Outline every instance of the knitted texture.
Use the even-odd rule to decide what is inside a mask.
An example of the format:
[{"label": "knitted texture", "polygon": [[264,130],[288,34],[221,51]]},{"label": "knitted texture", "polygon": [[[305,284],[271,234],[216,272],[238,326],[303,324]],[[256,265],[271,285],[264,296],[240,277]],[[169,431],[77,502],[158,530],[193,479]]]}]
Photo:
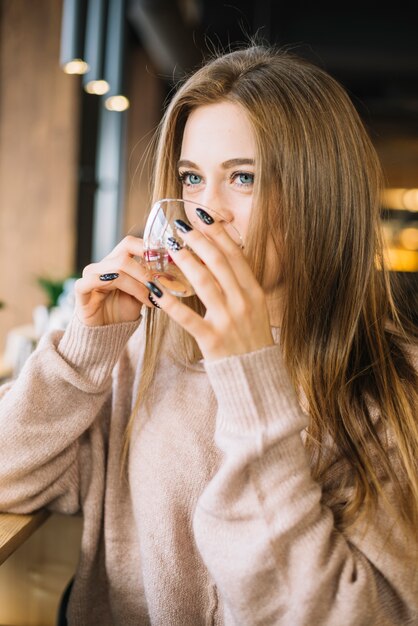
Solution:
[{"label": "knitted texture", "polygon": [[[27,513],[43,507],[69,514],[82,514],[84,522],[80,559],[68,610],[69,626],[195,626],[213,624],[220,626],[282,625],[287,626],[374,626],[418,624],[418,583],[416,569],[407,564],[408,547],[387,513],[380,507],[370,527],[342,534],[334,528],[332,511],[324,504],[323,487],[312,479],[301,435],[307,423],[285,371],[278,345],[247,354],[189,367],[176,361],[165,343],[147,404],[141,403],[133,431],[126,471],[120,471],[126,426],[136,399],[142,362],[144,329],[138,322],[87,329],[75,318],[63,334],[60,330],[44,337],[15,382],[0,387],[0,511]],[[386,548],[390,532],[394,549]]]}]

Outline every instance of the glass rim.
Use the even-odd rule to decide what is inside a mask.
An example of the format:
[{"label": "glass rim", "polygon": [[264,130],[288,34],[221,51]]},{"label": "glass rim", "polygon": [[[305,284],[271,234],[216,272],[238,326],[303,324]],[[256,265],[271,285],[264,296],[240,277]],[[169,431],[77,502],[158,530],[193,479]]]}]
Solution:
[{"label": "glass rim", "polygon": [[173,202],[183,203],[195,205],[198,208],[206,209],[209,213],[219,217],[235,231],[238,241],[233,238],[233,241],[242,248],[244,248],[244,243],[241,234],[236,227],[232,224],[232,220],[226,219],[220,212],[194,200],[175,197],[166,197],[154,201],[153,203],[145,224],[143,235],[144,242],[152,229],[159,210],[161,208],[159,205],[164,203]]}]

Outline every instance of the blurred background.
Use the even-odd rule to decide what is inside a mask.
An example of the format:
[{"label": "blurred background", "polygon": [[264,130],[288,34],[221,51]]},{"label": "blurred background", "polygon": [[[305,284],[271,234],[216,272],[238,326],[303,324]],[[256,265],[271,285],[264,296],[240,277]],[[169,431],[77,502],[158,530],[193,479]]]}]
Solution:
[{"label": "blurred background", "polygon": [[[232,46],[257,34],[262,40],[284,46],[322,66],[346,87],[366,126],[383,164],[387,188],[382,199],[382,224],[391,274],[402,286],[397,296],[409,318],[418,319],[418,49],[416,1],[383,8],[352,2],[330,9],[330,4],[253,0],[0,0],[0,380],[15,375],[45,329],[65,327],[72,309],[71,286],[85,265],[104,256],[134,223],[142,222],[149,209],[150,158],[147,149],[177,80],[199,65],[212,51]],[[49,567],[49,583],[34,565],[27,575],[26,590],[32,599],[31,609],[19,622],[16,599],[6,616],[0,612],[0,622],[11,624],[51,624],[59,593],[77,558],[77,550],[68,550],[56,559],[64,538],[57,533]],[[22,566],[10,559],[0,570],[0,606],[12,597],[4,582],[8,577],[22,578]],[[72,527],[67,532],[68,545],[77,545],[77,530]],[[38,545],[44,535],[32,550],[49,559]],[[17,563],[26,562],[17,552]]]}]

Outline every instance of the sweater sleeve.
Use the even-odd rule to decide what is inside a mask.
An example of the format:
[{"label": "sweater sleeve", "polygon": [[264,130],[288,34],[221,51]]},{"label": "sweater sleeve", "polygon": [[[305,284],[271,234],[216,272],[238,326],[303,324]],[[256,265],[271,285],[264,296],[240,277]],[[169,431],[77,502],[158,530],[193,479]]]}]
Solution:
[{"label": "sweater sleeve", "polygon": [[[93,328],[85,326],[75,316],[65,331],[56,331],[44,336],[16,379],[0,387],[0,511],[27,513],[46,506],[63,513],[75,513],[79,509],[82,472],[91,453],[89,449],[100,441],[99,430],[110,414],[112,390],[112,371],[126,343],[138,325],[139,321]],[[97,425],[93,432],[87,432],[94,421]]]},{"label": "sweater sleeve", "polygon": [[336,530],[332,511],[322,503],[321,486],[312,479],[300,432],[307,426],[307,419],[301,410],[282,362],[280,348],[276,345],[248,354],[206,363],[205,367],[218,402],[216,442],[224,456],[221,466],[200,497],[194,516],[194,531],[199,550],[217,586],[224,609],[226,623],[242,626],[270,625],[297,626],[374,626],[418,624],[418,584],[416,571],[404,559],[407,549],[404,538],[400,538],[394,550],[387,549],[387,539],[393,525],[387,514],[378,511],[368,531],[345,535]]}]

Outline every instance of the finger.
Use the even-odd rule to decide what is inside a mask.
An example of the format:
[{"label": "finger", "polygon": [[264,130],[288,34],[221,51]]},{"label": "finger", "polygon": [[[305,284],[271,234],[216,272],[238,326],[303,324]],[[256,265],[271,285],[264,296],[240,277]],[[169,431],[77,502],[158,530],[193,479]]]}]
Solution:
[{"label": "finger", "polygon": [[254,289],[258,284],[251,268],[250,267],[241,247],[233,240],[226,230],[222,222],[214,222],[209,224],[201,220],[201,227],[199,224],[199,230],[194,229],[189,231],[180,229],[182,239],[206,262],[199,251],[203,251],[202,247],[205,241],[212,241],[223,253],[228,260],[229,264],[239,283],[243,287],[250,290]]},{"label": "finger", "polygon": [[202,317],[178,299],[163,288],[161,288],[152,281],[147,281],[146,286],[161,309],[165,311],[171,318],[196,339],[204,336],[207,332],[207,325]]},{"label": "finger", "polygon": [[143,247],[143,241],[141,238],[132,236],[133,235],[127,235],[116,245],[106,258],[113,258],[117,257],[122,254],[127,254],[132,257],[138,257],[139,259],[143,259],[144,248]]},{"label": "finger", "polygon": [[[207,307],[213,304],[212,300],[214,296],[212,284],[214,276],[232,310],[246,310],[246,294],[256,295],[261,289],[246,261],[244,259],[243,272],[235,271],[236,251],[242,257],[241,252],[232,241],[232,258],[217,245],[217,241],[209,239],[199,231],[190,230],[185,233],[183,240],[204,263],[205,267],[185,250],[173,249],[172,258],[194,287],[197,294]],[[206,271],[209,270],[212,277],[211,281]],[[222,230],[221,224],[216,225]]]},{"label": "finger", "polygon": [[148,307],[152,307],[148,297],[149,291],[144,284],[125,272],[119,270],[117,278],[107,281],[100,280],[100,274],[89,274],[75,282],[75,291],[79,299],[81,305],[85,305],[89,303],[93,293],[95,298],[103,301],[111,291],[119,290],[131,296]]},{"label": "finger", "polygon": [[123,272],[130,275],[137,280],[143,282],[149,278],[149,273],[146,267],[124,252],[124,253],[114,257],[107,257],[102,261],[98,263],[93,263],[87,266],[83,270],[83,277],[89,275],[95,276]]},{"label": "finger", "polygon": [[[207,266],[189,250],[180,246],[176,240],[172,237],[172,243],[168,242],[168,246],[170,250],[170,256],[191,284],[192,284],[197,295],[206,307],[216,307],[219,313],[224,308],[225,302],[225,292],[229,287],[225,280],[222,285],[217,274],[211,272]],[[240,288],[231,270],[229,268],[229,274],[231,281],[235,284],[230,288],[235,292]],[[220,258],[219,265],[223,267],[227,262],[220,251],[218,253]]]},{"label": "finger", "polygon": [[[95,300],[99,302],[104,300],[107,296],[110,289],[119,289],[138,299],[149,308],[152,308],[152,304],[148,298],[148,291],[142,286],[144,282],[150,278],[150,274],[144,266],[140,264],[126,252],[114,258],[106,257],[101,263],[93,263],[83,269],[83,278],[89,276],[93,277],[91,283],[86,283],[86,294],[80,293],[80,301],[83,305],[90,301],[87,294],[92,285],[95,292]],[[126,291],[123,286],[127,280],[118,280],[114,286],[108,288],[97,285],[97,277],[102,284],[113,283],[112,277],[115,276],[114,280],[127,275],[139,283],[139,299],[137,293],[131,289]]]}]

